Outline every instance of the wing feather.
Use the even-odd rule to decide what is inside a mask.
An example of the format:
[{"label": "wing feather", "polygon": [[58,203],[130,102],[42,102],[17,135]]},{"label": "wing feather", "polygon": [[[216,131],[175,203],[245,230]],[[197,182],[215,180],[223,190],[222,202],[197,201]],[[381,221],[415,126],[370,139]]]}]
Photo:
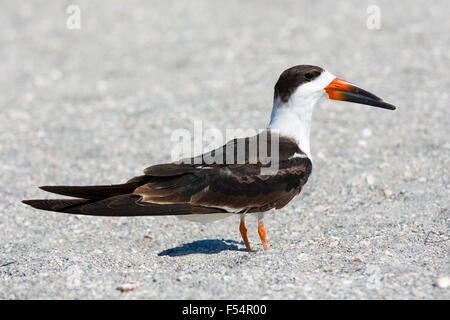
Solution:
[{"label": "wing feather", "polygon": [[[145,169],[145,175],[136,177],[121,185],[103,186],[67,186],[41,187],[46,191],[84,199],[25,200],[25,203],[39,209],[78,214],[108,216],[171,215],[260,212],[283,207],[296,195],[301,191],[309,176],[312,166],[311,161],[306,157],[294,157],[303,154],[294,140],[279,136],[279,168],[276,174],[269,175],[261,173],[262,168],[269,166],[262,161],[260,156],[259,141],[264,138],[261,134],[253,137],[232,140],[222,147],[197,157],[183,160],[179,163],[159,164]],[[237,148],[242,145],[246,147],[244,163],[235,164],[237,160]],[[257,143],[257,153],[251,151],[251,146]],[[267,150],[271,147],[269,138]]]}]

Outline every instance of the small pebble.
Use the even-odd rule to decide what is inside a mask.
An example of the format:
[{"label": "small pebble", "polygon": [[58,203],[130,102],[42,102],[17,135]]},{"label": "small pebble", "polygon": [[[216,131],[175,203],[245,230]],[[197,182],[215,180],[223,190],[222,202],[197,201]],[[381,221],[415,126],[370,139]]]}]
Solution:
[{"label": "small pebble", "polygon": [[391,189],[385,188],[387,189],[383,189],[383,192],[386,198],[390,198],[393,194],[393,191]]},{"label": "small pebble", "polygon": [[443,277],[438,277],[436,280],[436,286],[442,289],[446,289],[450,287],[450,278],[446,276],[441,276]]},{"label": "small pebble", "polygon": [[140,286],[137,284],[126,284],[119,286],[115,289],[121,292],[127,292],[137,290]]},{"label": "small pebble", "polygon": [[366,180],[367,184],[372,185],[375,183],[375,178],[374,176],[369,174],[369,175],[366,176]]},{"label": "small pebble", "polygon": [[365,137],[370,137],[372,135],[372,131],[368,128],[366,128],[362,131],[362,135]]}]

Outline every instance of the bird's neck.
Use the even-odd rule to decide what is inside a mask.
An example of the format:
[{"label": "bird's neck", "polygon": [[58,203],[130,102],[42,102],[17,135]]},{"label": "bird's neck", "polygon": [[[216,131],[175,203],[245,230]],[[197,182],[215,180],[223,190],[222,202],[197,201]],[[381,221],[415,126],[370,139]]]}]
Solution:
[{"label": "bird's neck", "polygon": [[283,102],[280,98],[275,97],[270,122],[268,128],[272,130],[277,130],[281,136],[286,136],[293,139],[297,142],[300,149],[302,151],[312,160],[310,148],[310,135],[312,115],[315,106],[321,95],[318,93],[317,95],[313,94],[306,97],[297,95],[296,93],[293,93],[287,102]]}]

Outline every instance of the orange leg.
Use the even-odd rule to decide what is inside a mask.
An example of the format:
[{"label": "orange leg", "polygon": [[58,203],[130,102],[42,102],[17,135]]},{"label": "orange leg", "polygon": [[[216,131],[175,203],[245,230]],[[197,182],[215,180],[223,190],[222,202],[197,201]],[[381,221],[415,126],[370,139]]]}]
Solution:
[{"label": "orange leg", "polygon": [[239,227],[242,238],[245,244],[246,248],[248,252],[252,252],[252,250],[249,243],[247,236],[247,230],[245,226],[245,214],[241,214],[241,216],[240,227]]},{"label": "orange leg", "polygon": [[263,215],[260,215],[258,218],[258,231],[261,241],[263,245],[264,250],[268,250],[268,246],[266,240],[266,233],[264,228]]}]

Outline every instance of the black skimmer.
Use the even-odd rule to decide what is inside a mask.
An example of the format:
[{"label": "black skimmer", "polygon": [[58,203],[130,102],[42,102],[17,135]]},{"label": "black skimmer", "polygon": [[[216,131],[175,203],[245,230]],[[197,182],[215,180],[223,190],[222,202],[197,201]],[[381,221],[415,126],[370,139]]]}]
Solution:
[{"label": "black skimmer", "polygon": [[[307,181],[312,169],[310,146],[310,129],[313,110],[318,100],[326,93],[330,99],[348,101],[393,110],[394,106],[383,101],[378,97],[339,78],[322,68],[308,65],[298,65],[283,71],[275,86],[273,108],[268,128],[256,136],[231,140],[222,147],[205,154],[178,162],[155,165],[144,170],[144,175],[136,177],[122,184],[114,185],[84,186],[42,186],[42,190],[75,198],[69,199],[23,200],[24,203],[38,209],[74,214],[101,216],[149,216],[172,215],[194,219],[213,220],[239,214],[241,218],[239,229],[247,250],[251,251],[245,224],[245,214],[258,214],[258,232],[265,250],[267,250],[266,234],[263,221],[264,213],[269,210],[282,208],[299,194]],[[265,141],[269,144],[276,131],[278,144],[277,171],[270,173],[262,171],[268,166],[267,162],[260,161],[259,149],[253,155],[249,151],[252,145],[259,145],[264,133]],[[236,161],[235,147],[240,144],[245,146],[245,156],[241,162]]]}]

